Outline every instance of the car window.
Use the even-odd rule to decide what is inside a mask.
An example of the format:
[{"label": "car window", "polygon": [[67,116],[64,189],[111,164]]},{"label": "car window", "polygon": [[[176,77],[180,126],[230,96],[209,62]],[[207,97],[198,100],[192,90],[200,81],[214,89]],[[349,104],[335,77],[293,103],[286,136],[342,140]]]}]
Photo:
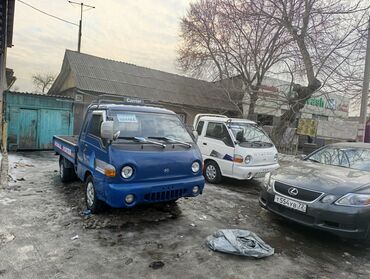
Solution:
[{"label": "car window", "polygon": [[103,121],[103,116],[99,114],[94,114],[91,119],[89,125],[87,129],[87,133],[88,133],[95,136],[100,137],[100,131],[101,125]]},{"label": "car window", "polygon": [[196,130],[199,136],[200,135],[201,135],[203,129],[204,123],[204,121],[199,121],[197,126]]},{"label": "car window", "polygon": [[327,147],[323,149],[322,149],[308,158],[308,160],[319,162],[323,164],[339,166],[344,167],[348,167],[350,166],[348,158],[348,156],[342,149],[338,148],[331,147]]},{"label": "car window", "polygon": [[225,125],[222,123],[209,122],[207,127],[206,134],[205,136],[211,138],[217,139],[223,141],[226,145],[231,146],[233,146],[233,143],[228,131]]},{"label": "car window", "polygon": [[370,151],[369,149],[357,148],[343,148],[342,151],[346,154],[349,161],[349,167],[353,169],[356,169],[366,171],[370,171]]}]

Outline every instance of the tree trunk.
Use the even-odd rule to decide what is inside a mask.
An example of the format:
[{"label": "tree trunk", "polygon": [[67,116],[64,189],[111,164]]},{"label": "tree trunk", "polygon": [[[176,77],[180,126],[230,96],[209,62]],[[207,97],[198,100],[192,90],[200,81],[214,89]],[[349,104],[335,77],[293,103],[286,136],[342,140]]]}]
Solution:
[{"label": "tree trunk", "polygon": [[254,93],[250,94],[250,100],[248,113],[247,117],[249,120],[256,121],[257,119],[255,111],[256,105],[256,103],[258,99],[257,93]]},{"label": "tree trunk", "polygon": [[273,135],[273,140],[276,145],[279,146],[282,144],[284,144],[283,139],[284,134],[287,128],[289,128],[295,120],[297,115],[305,105],[306,101],[312,96],[314,92],[320,88],[321,83],[318,79],[314,78],[313,81],[308,84],[308,86],[304,87],[300,85],[296,84],[294,85],[293,89],[298,95],[289,101],[289,109],[281,116],[279,124],[274,128]]}]

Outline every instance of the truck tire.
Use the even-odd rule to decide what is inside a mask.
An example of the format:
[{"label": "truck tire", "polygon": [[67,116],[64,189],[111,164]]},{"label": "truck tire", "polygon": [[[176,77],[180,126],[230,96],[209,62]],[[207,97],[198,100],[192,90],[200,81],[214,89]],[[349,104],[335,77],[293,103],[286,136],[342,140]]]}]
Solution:
[{"label": "truck tire", "polygon": [[85,183],[85,195],[86,207],[92,212],[90,213],[96,214],[103,211],[105,203],[97,198],[96,193],[95,187],[93,179],[91,175],[89,175],[86,180]]},{"label": "truck tire", "polygon": [[75,180],[76,176],[73,167],[68,166],[68,164],[64,158],[62,156],[59,161],[59,168],[60,178],[63,183],[67,183],[72,181]]},{"label": "truck tire", "polygon": [[214,184],[216,184],[220,183],[222,179],[222,175],[218,165],[216,162],[212,161],[208,161],[205,165],[204,171],[204,175],[207,182]]}]

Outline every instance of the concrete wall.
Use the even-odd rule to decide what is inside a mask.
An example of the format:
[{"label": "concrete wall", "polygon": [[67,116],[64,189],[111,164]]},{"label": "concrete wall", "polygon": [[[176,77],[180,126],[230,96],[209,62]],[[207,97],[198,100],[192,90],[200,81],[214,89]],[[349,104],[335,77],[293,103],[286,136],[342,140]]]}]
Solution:
[{"label": "concrete wall", "polygon": [[318,122],[317,133],[317,137],[327,139],[350,140],[356,140],[357,136],[358,129],[360,124],[356,122],[350,121],[345,121],[337,119],[338,120],[324,121],[320,121]]}]

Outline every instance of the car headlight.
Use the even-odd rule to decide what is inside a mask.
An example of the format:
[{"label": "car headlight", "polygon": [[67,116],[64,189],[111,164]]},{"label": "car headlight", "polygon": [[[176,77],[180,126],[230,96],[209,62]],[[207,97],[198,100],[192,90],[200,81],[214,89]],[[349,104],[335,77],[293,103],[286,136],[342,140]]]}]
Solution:
[{"label": "car headlight", "polygon": [[266,174],[264,180],[264,185],[267,190],[273,189],[272,188],[274,184],[275,180],[272,176],[271,172],[270,172]]},{"label": "car headlight", "polygon": [[247,155],[245,158],[245,163],[248,164],[252,161],[252,156],[251,155]]},{"label": "car headlight", "polygon": [[132,167],[130,166],[124,166],[122,169],[121,174],[123,178],[127,179],[131,177],[132,177],[134,171]]},{"label": "car headlight", "polygon": [[200,165],[196,160],[194,163],[193,161],[191,168],[193,173],[197,173],[200,169]]},{"label": "car headlight", "polygon": [[265,186],[268,187],[266,186],[270,183],[271,173],[271,172],[269,172],[265,174],[264,182],[264,186]]},{"label": "car headlight", "polygon": [[333,202],[338,198],[334,195],[328,195],[324,196],[321,200],[322,203],[331,203]]},{"label": "car headlight", "polygon": [[360,194],[351,193],[347,194],[342,197],[335,202],[336,205],[348,206],[361,207],[370,205],[370,194]]}]

